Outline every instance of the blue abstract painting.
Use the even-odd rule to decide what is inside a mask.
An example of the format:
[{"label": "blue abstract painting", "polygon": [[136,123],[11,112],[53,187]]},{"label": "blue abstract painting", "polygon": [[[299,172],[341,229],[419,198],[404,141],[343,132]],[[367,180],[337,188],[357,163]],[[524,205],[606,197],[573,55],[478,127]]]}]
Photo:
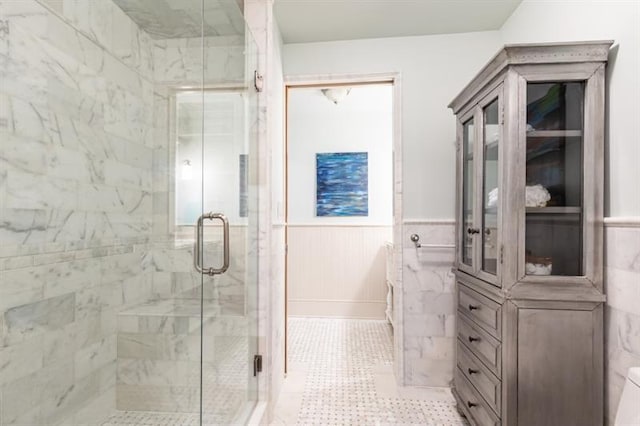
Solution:
[{"label": "blue abstract painting", "polygon": [[316,154],[316,216],[368,216],[368,152],[350,152],[348,153],[322,153]]}]

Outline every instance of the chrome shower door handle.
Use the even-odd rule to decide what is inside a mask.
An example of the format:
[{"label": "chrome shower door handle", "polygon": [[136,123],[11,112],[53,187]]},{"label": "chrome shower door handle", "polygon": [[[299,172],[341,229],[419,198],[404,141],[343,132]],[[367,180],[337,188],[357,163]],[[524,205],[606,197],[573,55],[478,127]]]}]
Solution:
[{"label": "chrome shower door handle", "polygon": [[[196,225],[196,233],[194,253],[194,267],[199,273],[211,276],[226,272],[229,266],[229,224],[228,220],[224,214],[210,212],[200,216]],[[205,219],[214,220],[219,219],[223,224],[223,265],[219,268],[215,268],[211,267],[207,268],[203,268],[201,264],[202,256],[202,235],[203,223]]]}]

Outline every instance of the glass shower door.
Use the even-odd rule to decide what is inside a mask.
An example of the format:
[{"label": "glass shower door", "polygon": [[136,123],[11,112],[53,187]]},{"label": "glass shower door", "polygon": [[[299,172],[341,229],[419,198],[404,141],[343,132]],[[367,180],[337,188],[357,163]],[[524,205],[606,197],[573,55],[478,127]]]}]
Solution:
[{"label": "glass shower door", "polygon": [[234,0],[95,0],[89,1],[25,0],[0,3],[0,425],[152,425],[244,424],[257,399],[257,381],[252,372],[257,343],[257,103],[253,81],[257,52],[244,20],[241,2]]},{"label": "glass shower door", "polygon": [[[200,276],[201,385],[200,390],[201,424],[242,424],[247,421],[257,400],[257,377],[254,358],[257,353],[257,287],[258,195],[257,188],[258,106],[254,78],[257,63],[257,51],[250,33],[245,28],[243,36],[221,49],[217,38],[203,37],[203,91],[199,93],[201,110],[200,121],[195,121],[201,132],[190,133],[199,152],[194,152],[195,165],[198,170],[202,210],[195,224],[194,268]],[[220,61],[227,65],[224,69],[219,68]],[[185,164],[186,159],[179,158],[179,163]],[[205,23],[208,11],[205,7]]]}]

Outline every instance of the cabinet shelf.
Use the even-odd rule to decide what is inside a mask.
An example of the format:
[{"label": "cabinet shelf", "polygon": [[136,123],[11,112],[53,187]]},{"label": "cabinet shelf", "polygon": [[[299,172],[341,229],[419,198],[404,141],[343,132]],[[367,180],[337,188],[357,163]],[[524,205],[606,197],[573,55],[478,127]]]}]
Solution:
[{"label": "cabinet shelf", "polygon": [[529,214],[578,214],[582,212],[581,207],[565,206],[553,206],[549,207],[526,207],[526,213]]},{"label": "cabinet shelf", "polygon": [[548,137],[581,137],[583,134],[582,130],[533,130],[526,133],[527,137],[537,137],[541,138]]}]

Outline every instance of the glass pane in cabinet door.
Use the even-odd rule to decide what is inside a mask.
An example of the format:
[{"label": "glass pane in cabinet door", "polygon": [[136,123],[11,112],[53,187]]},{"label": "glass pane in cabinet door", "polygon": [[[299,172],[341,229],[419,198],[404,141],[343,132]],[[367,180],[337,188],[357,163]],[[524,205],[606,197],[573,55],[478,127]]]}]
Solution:
[{"label": "glass pane in cabinet door", "polygon": [[462,262],[467,265],[472,266],[472,245],[473,241],[471,233],[466,232],[473,227],[473,203],[474,177],[474,160],[473,156],[474,136],[474,120],[470,118],[463,126],[463,173],[462,206],[463,228],[461,233],[462,243]]},{"label": "glass pane in cabinet door", "polygon": [[483,242],[482,249],[482,270],[494,274],[497,272],[497,214],[498,192],[498,148],[500,140],[499,107],[498,98],[484,108],[483,113],[484,124],[483,145],[483,204],[482,227]]},{"label": "glass pane in cabinet door", "polygon": [[579,276],[583,274],[582,250],[583,244],[583,140],[584,82],[554,82],[550,83],[529,83],[527,87],[527,135],[525,203],[526,211],[525,272],[529,275],[548,275]]}]

